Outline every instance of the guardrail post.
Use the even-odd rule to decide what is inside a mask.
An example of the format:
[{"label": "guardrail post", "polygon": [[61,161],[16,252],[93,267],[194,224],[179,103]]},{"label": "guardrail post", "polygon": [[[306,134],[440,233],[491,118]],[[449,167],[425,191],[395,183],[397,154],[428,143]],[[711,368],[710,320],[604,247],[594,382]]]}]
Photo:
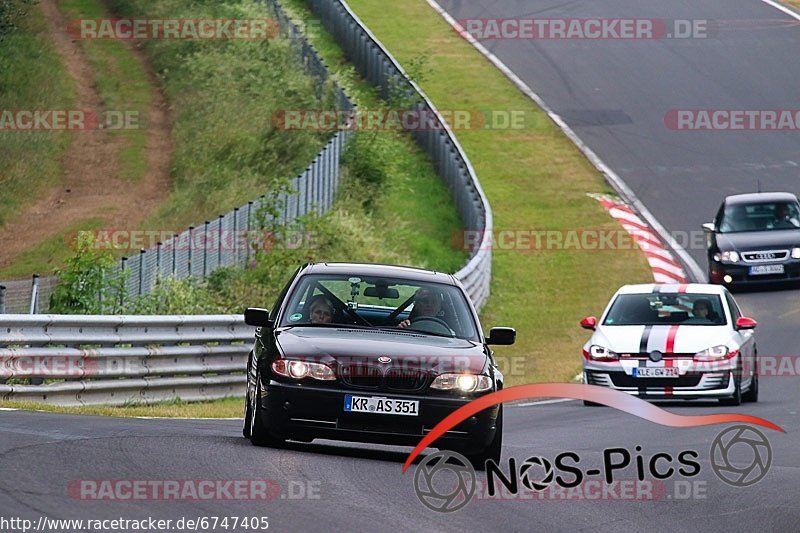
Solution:
[{"label": "guardrail post", "polygon": [[29,314],[37,314],[38,310],[39,283],[39,274],[34,274],[32,278],[32,284],[30,305]]},{"label": "guardrail post", "polygon": [[7,290],[5,286],[0,285],[0,314],[5,314],[5,302],[6,290]]}]

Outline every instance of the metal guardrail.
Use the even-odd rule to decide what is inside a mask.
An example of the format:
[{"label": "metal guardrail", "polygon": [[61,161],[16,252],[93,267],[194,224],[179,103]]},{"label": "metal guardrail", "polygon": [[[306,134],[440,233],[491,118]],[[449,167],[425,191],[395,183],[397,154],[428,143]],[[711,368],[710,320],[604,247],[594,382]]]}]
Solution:
[{"label": "metal guardrail", "polygon": [[122,405],[134,403],[150,403],[178,398],[184,401],[197,401],[244,395],[246,359],[254,339],[254,327],[246,326],[241,315],[184,316],[92,316],[70,315],[0,315],[0,398],[66,406],[95,405]]},{"label": "metal guardrail", "polygon": [[416,142],[433,160],[438,174],[448,188],[454,200],[464,228],[481,236],[481,243],[475,248],[467,264],[454,275],[462,282],[478,310],[482,307],[489,295],[491,276],[491,261],[492,215],[490,206],[468,157],[445,120],[421,88],[413,82],[395,59],[350,8],[344,0],[305,0],[364,78],[380,88],[383,98],[388,99],[399,92],[415,102],[408,107],[420,111],[420,116],[430,117],[426,126],[412,132]]}]

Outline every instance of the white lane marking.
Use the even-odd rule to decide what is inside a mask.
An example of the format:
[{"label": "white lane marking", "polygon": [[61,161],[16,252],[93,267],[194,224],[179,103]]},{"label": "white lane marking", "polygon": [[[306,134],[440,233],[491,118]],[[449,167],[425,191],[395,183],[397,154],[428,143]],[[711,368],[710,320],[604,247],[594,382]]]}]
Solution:
[{"label": "white lane marking", "polygon": [[10,408],[0,407],[0,411],[17,411],[20,409],[16,408]]},{"label": "white lane marking", "polygon": [[705,274],[699,265],[678,242],[671,238],[669,233],[644,205],[618,174],[607,165],[572,129],[561,117],[550,108],[540,96],[496,56],[485,47],[470,34],[446,11],[434,0],[427,0],[428,4],[453,27],[453,29],[490,61],[522,92],[536,103],[559,127],[564,133],[599,171],[605,175],[608,181],[617,191],[645,220],[662,241],[669,243],[671,248],[680,258],[684,265],[689,269],[692,280],[698,282],[705,282],[706,278]]},{"label": "white lane marking", "polygon": [[542,405],[555,404],[568,402],[575,401],[579,401],[574,399],[568,398],[563,399],[555,399],[538,401],[515,404],[510,405],[516,407],[524,407]]},{"label": "white lane marking", "polygon": [[797,12],[790,8],[772,0],[760,0],[763,2],[787,14],[796,19],[800,20],[800,13]]},{"label": "white lane marking", "polygon": [[232,420],[243,421],[243,418],[229,418],[217,417],[219,418],[209,417],[204,418],[202,417],[157,417],[139,416],[134,417],[118,417],[121,418],[132,418],[144,420],[200,420],[204,421],[211,420]]}]

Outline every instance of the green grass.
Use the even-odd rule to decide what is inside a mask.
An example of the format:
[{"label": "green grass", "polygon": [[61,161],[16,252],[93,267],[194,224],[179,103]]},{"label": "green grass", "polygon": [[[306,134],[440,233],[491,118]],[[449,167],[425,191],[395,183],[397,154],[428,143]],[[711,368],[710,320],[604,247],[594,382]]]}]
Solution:
[{"label": "green grass", "polygon": [[[115,40],[79,40],[96,77],[96,85],[105,110],[138,113],[138,128],[109,130],[112,136],[124,138],[124,144],[118,155],[119,159],[119,176],[131,180],[141,180],[148,168],[146,154],[147,128],[147,110],[152,98],[152,89],[144,70],[132,52],[123,42]],[[59,8],[70,21],[81,18],[99,19],[108,17],[104,4],[98,0],[65,0],[59,3]]]},{"label": "green grass", "polygon": [[[600,174],[550,120],[523,94],[470,45],[457,36],[450,26],[422,0],[401,0],[394,2],[376,2],[372,0],[349,0],[350,5],[404,66],[426,56],[429,72],[420,85],[442,110],[481,109],[519,111],[527,118],[524,130],[464,130],[456,133],[473,164],[493,209],[495,230],[547,230],[618,229],[617,225],[587,193],[610,191]],[[512,384],[570,380],[580,368],[580,348],[587,334],[577,326],[582,316],[599,313],[620,284],[653,281],[644,256],[639,251],[575,251],[545,250],[494,250],[492,295],[481,316],[485,327],[506,325],[518,328],[517,344],[495,349],[501,359],[517,356],[527,357],[526,371],[509,377]],[[397,24],[411,20],[414,24]]]},{"label": "green grass", "polygon": [[49,237],[45,240],[21,253],[6,267],[0,270],[0,277],[13,279],[27,276],[33,273],[52,271],[61,266],[62,262],[71,254],[70,244],[79,231],[88,231],[103,228],[103,221],[98,218],[90,218]]},{"label": "green grass", "polygon": [[[51,109],[73,109],[75,99],[74,88],[59,58],[47,36],[47,26],[38,7],[30,6],[26,17],[18,21],[19,28],[5,36],[0,45],[0,109],[10,110]],[[60,157],[71,139],[71,133],[49,131],[31,132],[0,131],[0,226],[6,221],[24,204],[42,192],[59,183],[61,176]]]},{"label": "green grass", "polygon": [[169,401],[148,405],[136,404],[116,407],[104,406],[63,407],[26,402],[0,401],[0,407],[27,410],[37,410],[73,414],[113,416],[120,417],[157,417],[180,418],[239,418],[243,417],[244,398],[227,398],[217,401],[189,403],[178,400]]}]

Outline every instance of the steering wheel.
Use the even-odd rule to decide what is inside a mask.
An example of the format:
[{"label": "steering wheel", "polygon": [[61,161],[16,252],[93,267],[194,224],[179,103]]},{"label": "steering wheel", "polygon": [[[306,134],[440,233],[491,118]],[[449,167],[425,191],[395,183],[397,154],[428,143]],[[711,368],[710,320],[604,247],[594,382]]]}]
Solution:
[{"label": "steering wheel", "polygon": [[413,319],[411,323],[414,327],[421,322],[430,322],[442,328],[436,327],[429,329],[415,327],[414,329],[418,329],[422,331],[427,331],[433,333],[444,333],[449,335],[455,337],[455,331],[453,331],[445,321],[437,317],[429,316],[424,316]]}]

